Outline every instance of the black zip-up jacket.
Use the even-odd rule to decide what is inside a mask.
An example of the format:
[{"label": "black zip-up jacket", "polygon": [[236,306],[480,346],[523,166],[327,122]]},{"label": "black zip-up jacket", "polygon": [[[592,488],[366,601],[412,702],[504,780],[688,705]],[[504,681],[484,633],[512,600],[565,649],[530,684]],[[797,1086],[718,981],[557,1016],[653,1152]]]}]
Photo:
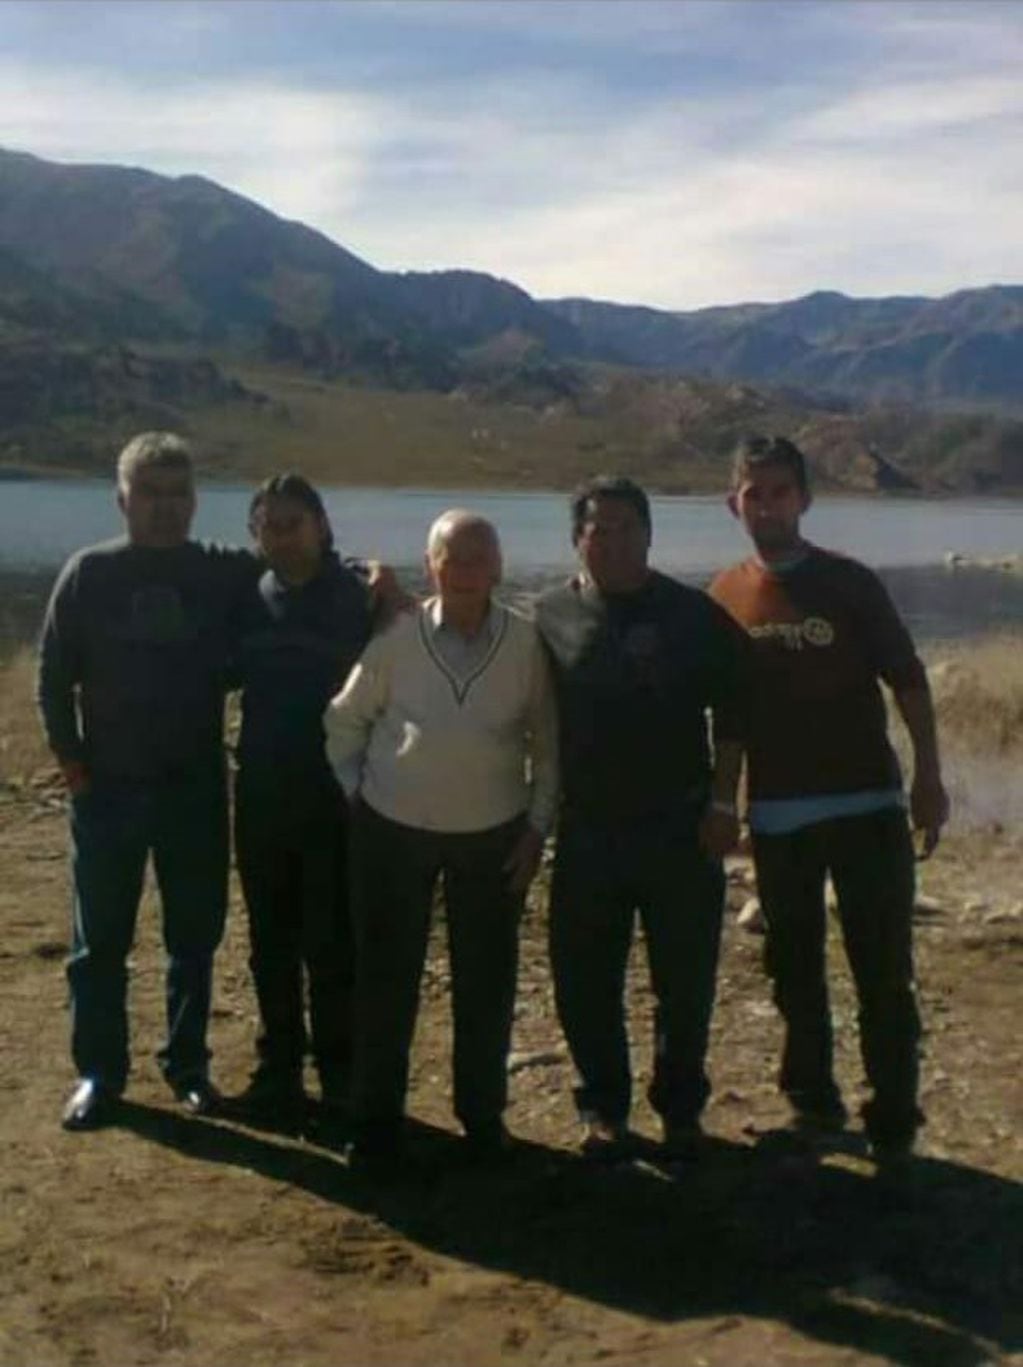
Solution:
[{"label": "black zip-up jacket", "polygon": [[715,741],[743,739],[746,640],[729,616],[703,593],[652,570],[640,590],[626,594],[605,594],[578,579],[540,595],[536,621],[551,658],[558,702],[563,811],[603,822],[637,823],[675,815],[696,818],[706,802],[712,768],[707,711],[711,714]]}]

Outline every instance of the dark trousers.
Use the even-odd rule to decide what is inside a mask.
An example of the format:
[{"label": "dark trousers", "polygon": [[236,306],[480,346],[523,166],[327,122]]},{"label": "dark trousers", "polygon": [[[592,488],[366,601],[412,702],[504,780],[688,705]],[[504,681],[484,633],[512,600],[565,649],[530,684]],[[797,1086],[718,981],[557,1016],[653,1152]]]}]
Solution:
[{"label": "dark trousers", "polygon": [[[347,893],[347,826],[345,800],[339,787],[326,781],[314,791],[299,793],[246,780],[243,772],[236,785],[235,834],[237,864],[247,906],[250,938],[250,961],[261,1018],[261,1031],[256,1043],[262,1069],[275,1075],[285,1084],[300,1084],[303,1062],[309,1042],[324,1091],[336,1095],[347,1090],[351,1060],[354,948]],[[305,1021],[303,974],[308,979],[308,1032]]]},{"label": "dark trousers", "polygon": [[844,943],[857,991],[861,1053],[873,1096],[863,1111],[869,1137],[884,1144],[909,1141],[922,1118],[917,1108],[919,1019],[913,985],[911,922],[914,897],[914,860],[906,818],[901,808],[884,811],[816,823],[788,835],[754,835],[754,852],[760,897],[767,924],[766,965],[773,984],[774,999],[786,1026],[779,1084],[798,1110],[819,1110],[840,1104],[832,1067],[832,1031],[826,973],[825,877],[829,871],[835,888]]},{"label": "dark trousers", "polygon": [[217,770],[175,779],[143,782],[95,779],[88,791],[72,799],[71,819],[74,914],[72,951],[67,970],[72,1002],[72,1054],[80,1076],[95,1078],[118,1094],[124,1089],[129,1067],[126,960],[132,946],[147,857],[151,853],[162,904],[164,940],[168,955],[166,979],[167,1042],[158,1055],[164,1076],[174,1086],[207,1076],[209,1053],[205,1040],[210,1008],[213,957],[225,924],[228,853],[226,800],[223,773]]},{"label": "dark trousers", "polygon": [[705,1062],[714,997],[724,898],[724,878],[721,863],[708,859],[697,844],[694,820],[662,820],[634,826],[596,823],[568,813],[559,828],[550,907],[550,948],[558,1014],[581,1082],[575,1095],[580,1112],[614,1124],[626,1122],[631,1102],[631,1075],[624,1007],[626,968],[637,912],[643,926],[656,1008],[655,1060],[648,1100],[670,1127],[695,1124],[710,1092]]},{"label": "dark trousers", "polygon": [[433,897],[439,877],[443,882],[451,973],[454,1035],[454,1110],[468,1132],[497,1124],[507,1102],[506,1060],[510,1041],[516,981],[521,895],[509,891],[503,866],[523,828],[522,818],[480,832],[447,834],[412,828],[388,820],[362,802],[353,813],[352,882],[357,959],[356,1026],[353,1111],[365,1135],[396,1129],[404,1112],[410,1050],[427,947]]}]

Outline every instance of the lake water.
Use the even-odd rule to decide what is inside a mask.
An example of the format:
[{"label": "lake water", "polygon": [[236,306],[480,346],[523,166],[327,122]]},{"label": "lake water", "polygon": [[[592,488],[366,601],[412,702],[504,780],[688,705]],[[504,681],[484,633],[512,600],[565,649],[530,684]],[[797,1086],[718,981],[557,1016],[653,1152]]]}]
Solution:
[{"label": "lake water", "polygon": [[[1017,553],[1023,546],[1023,504],[1009,501],[885,501],[844,497],[818,500],[806,517],[805,532],[816,543],[848,553],[881,570],[897,602],[920,638],[964,635],[981,630],[1023,628],[1023,577],[973,570],[950,572],[941,565],[947,551],[978,557]],[[377,556],[416,577],[427,527],[438,513],[451,506],[468,506],[493,519],[502,536],[507,579],[515,588],[534,589],[565,575],[573,566],[566,495],[545,493],[372,489],[325,489],[324,495],[339,544],[347,553]],[[111,485],[96,481],[0,481],[0,635],[8,641],[29,636],[37,625],[41,604],[56,568],[76,548],[117,535],[122,530]],[[653,501],[654,534],[653,561],[659,568],[692,582],[704,582],[712,572],[747,553],[746,540],[719,497],[655,497]],[[239,544],[245,539],[248,487],[203,485],[195,527],[199,537]]]}]

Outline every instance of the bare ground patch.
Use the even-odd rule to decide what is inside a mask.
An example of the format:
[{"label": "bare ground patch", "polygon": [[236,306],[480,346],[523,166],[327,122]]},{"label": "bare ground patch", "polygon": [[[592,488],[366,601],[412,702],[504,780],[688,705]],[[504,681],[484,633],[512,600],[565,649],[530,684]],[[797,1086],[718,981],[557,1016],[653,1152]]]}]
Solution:
[{"label": "bare ground patch", "polygon": [[[526,922],[509,1123],[526,1143],[514,1166],[494,1175],[462,1167],[449,1102],[447,975],[440,939],[434,942],[413,1062],[411,1106],[423,1171],[415,1181],[382,1187],[348,1172],[338,1132],[297,1137],[178,1116],[151,1057],[161,1040],[162,962],[155,905],[146,898],[133,959],[132,1005],[135,1063],[123,1124],[93,1135],[64,1135],[56,1120],[70,1076],[62,955],[67,936],[65,833],[58,795],[42,781],[0,800],[0,1017],[4,1047],[0,1128],[6,1159],[0,1179],[0,1362],[15,1364],[373,1364],[610,1363],[647,1364],[969,1364],[1022,1361],[1023,1055],[1018,1024],[1023,921],[1019,837],[994,829],[951,837],[923,872],[917,948],[926,1038],[923,1095],[929,1118],[912,1189],[894,1192],[877,1185],[855,1132],[846,1151],[805,1162],[754,1143],[785,1117],[772,1083],[779,1031],[760,966],[760,938],[738,928],[733,914],[750,893],[746,866],[734,861],[712,1057],[715,1094],[706,1118],[716,1144],[701,1164],[665,1169],[652,1160],[599,1171],[575,1158],[570,1070],[556,1023],[546,966],[542,889]],[[218,970],[212,1038],[217,1080],[229,1091],[242,1086],[250,1064],[255,1022],[241,910],[236,895]],[[651,1000],[640,948],[629,976],[640,1132],[657,1131],[642,1094],[649,1070]],[[860,1075],[847,973],[835,971],[841,1077],[854,1100]]]}]

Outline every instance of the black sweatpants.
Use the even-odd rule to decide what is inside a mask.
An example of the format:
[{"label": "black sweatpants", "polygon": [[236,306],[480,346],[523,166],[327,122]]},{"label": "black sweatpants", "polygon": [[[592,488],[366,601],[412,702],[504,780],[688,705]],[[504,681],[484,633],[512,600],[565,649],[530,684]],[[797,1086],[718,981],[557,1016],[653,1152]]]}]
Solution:
[{"label": "black sweatpants", "polygon": [[890,809],[819,822],[785,835],[753,835],[753,845],[759,893],[767,925],[766,964],[786,1030],[778,1084],[799,1110],[829,1109],[839,1102],[832,1066],[832,1034],[825,961],[826,928],[825,879],[829,871],[836,891],[843,940],[857,990],[861,1055],[873,1096],[862,1112],[868,1134],[876,1142],[892,1145],[910,1141],[923,1118],[917,1108],[919,1020],[914,991],[911,934],[915,876],[912,846],[904,810]]},{"label": "black sweatpants", "polygon": [[550,910],[550,948],[558,1014],[580,1079],[575,1098],[580,1112],[614,1124],[626,1122],[631,1102],[631,1073],[624,1001],[627,961],[638,916],[644,930],[652,985],[656,999],[654,1068],[648,1099],[669,1127],[695,1125],[711,1090],[705,1063],[714,998],[724,899],[724,877],[721,861],[709,859],[697,843],[695,814],[688,812],[635,824],[596,822],[574,813],[563,815],[558,831]]},{"label": "black sweatpants", "polygon": [[494,828],[468,833],[436,833],[389,821],[365,803],[358,803],[352,817],[352,902],[357,960],[355,1057],[352,1104],[355,1121],[366,1136],[396,1130],[404,1112],[409,1060],[428,941],[433,896],[439,877],[443,881],[452,987],[454,1038],[454,1110],[467,1131],[488,1129],[499,1121],[507,1100],[506,1063],[512,1025],[522,896],[509,891],[503,866],[524,827],[522,816]]},{"label": "black sweatpants", "polygon": [[[242,774],[236,786],[235,829],[237,863],[248,910],[252,969],[263,1027],[256,1043],[262,1067],[285,1082],[299,1082],[309,1038],[324,1091],[336,1096],[347,1091],[351,1062],[354,943],[348,905],[346,803],[341,789],[331,782],[318,785],[315,796],[248,782]],[[309,1029],[305,1023],[303,973],[308,980]]]}]

